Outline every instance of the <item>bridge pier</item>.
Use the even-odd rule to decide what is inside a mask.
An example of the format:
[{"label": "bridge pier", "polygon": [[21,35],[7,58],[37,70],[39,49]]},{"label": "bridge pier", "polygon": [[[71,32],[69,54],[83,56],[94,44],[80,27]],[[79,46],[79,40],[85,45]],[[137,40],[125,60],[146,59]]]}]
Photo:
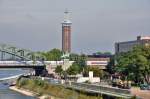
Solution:
[{"label": "bridge pier", "polygon": [[35,76],[39,76],[42,75],[43,69],[37,69],[39,68],[35,69]]},{"label": "bridge pier", "polygon": [[47,71],[45,67],[46,66],[40,66],[42,67],[38,66],[37,67],[39,68],[34,68],[35,72],[35,76],[46,76],[47,75]]}]

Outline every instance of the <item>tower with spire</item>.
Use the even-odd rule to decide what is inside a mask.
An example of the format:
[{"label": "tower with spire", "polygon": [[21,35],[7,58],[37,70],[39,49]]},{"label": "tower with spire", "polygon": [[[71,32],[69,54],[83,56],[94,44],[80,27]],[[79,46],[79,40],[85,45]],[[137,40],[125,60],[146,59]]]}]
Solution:
[{"label": "tower with spire", "polygon": [[64,13],[64,19],[62,23],[62,49],[63,53],[65,53],[66,54],[71,52],[71,26],[72,22],[70,20],[70,14],[69,16],[70,13],[67,9]]}]

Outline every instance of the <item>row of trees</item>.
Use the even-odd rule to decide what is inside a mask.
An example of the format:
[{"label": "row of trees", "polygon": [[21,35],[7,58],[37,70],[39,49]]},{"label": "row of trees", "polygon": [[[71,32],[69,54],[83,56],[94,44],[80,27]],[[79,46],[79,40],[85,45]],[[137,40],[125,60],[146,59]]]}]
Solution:
[{"label": "row of trees", "polygon": [[[83,54],[79,55],[80,54],[71,53],[69,57],[69,60],[74,61],[75,61],[70,68],[69,68],[65,71],[63,71],[62,66],[57,66],[56,70],[54,71],[60,75],[65,74],[63,73],[67,73],[69,75],[74,75],[82,73],[84,76],[88,76],[88,72],[91,71],[95,72],[94,73],[94,76],[102,77],[105,73],[105,72],[96,67],[92,68],[94,67],[87,67],[86,65],[87,55]],[[61,59],[61,55],[62,57],[63,53],[61,50],[57,49],[52,49],[52,50],[45,52],[38,52],[45,57],[47,61],[60,61]],[[97,52],[92,55],[102,55],[106,54],[107,55],[111,55],[111,53],[109,52]]]},{"label": "row of trees", "polygon": [[110,72],[116,72],[120,74],[123,80],[124,79],[131,80],[135,82],[136,83],[142,83],[147,82],[145,83],[150,83],[150,46],[137,46],[133,48],[134,49],[130,51],[125,53],[121,53],[115,56],[116,64],[117,65],[113,68],[111,69],[114,70]]},{"label": "row of trees", "polygon": [[[133,81],[137,83],[141,83],[145,82],[150,83],[150,46],[136,46],[138,47],[134,47],[133,50],[130,51],[125,53],[121,53],[112,57],[107,67],[107,71],[112,74],[115,73],[117,73],[121,75],[122,79],[132,80]],[[102,71],[97,68],[95,68],[87,67],[85,62],[87,57],[86,55],[82,54],[80,55],[71,53],[69,58],[71,61],[75,61],[71,67],[66,71],[69,75],[74,75],[79,73],[83,73],[85,76],[88,75],[88,71],[94,71],[94,76],[100,76],[104,74],[104,71]],[[48,61],[56,61],[61,60],[61,58],[62,54],[63,54],[61,50],[57,49],[53,49],[47,52],[41,52],[42,55],[45,56]],[[60,65],[56,68],[56,72],[60,74],[64,73]],[[107,52],[106,53],[96,52],[95,56],[96,55],[99,55],[104,54],[111,55],[111,53]]]},{"label": "row of trees", "polygon": [[76,62],[71,66],[70,65],[70,69],[69,67],[66,71],[63,71],[62,66],[60,66],[60,65],[56,67],[55,72],[59,74],[60,76],[65,75],[66,72],[68,75],[72,75],[81,74],[82,72],[83,76],[88,77],[89,75],[89,71],[93,71],[93,75],[94,77],[98,77],[102,78],[107,75],[107,76],[110,75],[106,72],[102,70],[101,70],[97,67],[86,67],[88,66],[81,68],[83,67],[79,66]]},{"label": "row of trees", "polygon": [[[51,50],[46,52],[39,52],[37,53],[43,55],[46,59],[48,61],[57,61],[61,60],[61,55],[62,57],[63,53],[60,49],[57,49],[55,48]],[[69,61],[70,60],[72,61],[83,62],[83,60],[87,60],[86,59],[87,56],[83,54],[79,55],[80,54],[71,53],[69,57]],[[81,62],[81,64],[82,64],[82,63]],[[84,64],[85,63],[83,63],[83,64]]]},{"label": "row of trees", "polygon": [[78,74],[82,72],[86,66],[85,60],[86,62],[86,56],[82,54],[82,55],[75,54],[71,54],[69,58],[70,58],[71,61],[76,61],[65,71],[63,71],[61,66],[57,66],[57,67],[55,71],[55,72],[59,74],[63,74],[65,72],[69,75],[74,75]]},{"label": "row of trees", "polygon": [[56,49],[49,50],[51,51],[44,52],[40,52],[46,59],[48,61],[56,61],[61,60],[61,58],[62,54],[63,54],[61,50],[54,48]]}]

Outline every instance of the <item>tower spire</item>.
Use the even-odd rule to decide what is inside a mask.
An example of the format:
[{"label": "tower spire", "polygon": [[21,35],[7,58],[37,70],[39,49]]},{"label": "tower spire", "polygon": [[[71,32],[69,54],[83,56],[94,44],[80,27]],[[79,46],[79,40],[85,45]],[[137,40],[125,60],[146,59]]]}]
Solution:
[{"label": "tower spire", "polygon": [[64,15],[65,13],[64,18],[65,20],[69,20],[69,13],[68,9],[65,9]]},{"label": "tower spire", "polygon": [[68,9],[65,9],[64,15],[64,19],[63,23],[71,23],[70,18],[70,13]]}]

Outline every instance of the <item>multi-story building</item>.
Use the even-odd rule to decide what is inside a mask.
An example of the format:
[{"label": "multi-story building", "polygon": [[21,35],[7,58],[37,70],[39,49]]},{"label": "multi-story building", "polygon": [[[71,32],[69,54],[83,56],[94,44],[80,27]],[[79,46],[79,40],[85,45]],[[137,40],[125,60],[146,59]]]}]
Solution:
[{"label": "multi-story building", "polygon": [[63,12],[65,13],[65,17],[63,22],[62,23],[62,51],[65,53],[70,53],[71,51],[71,25],[72,23],[69,19],[69,12],[67,11]]},{"label": "multi-story building", "polygon": [[86,66],[97,67],[100,69],[106,69],[106,65],[107,66],[109,62],[111,57],[113,56],[111,55],[107,55],[104,54],[100,55],[88,55],[86,63],[88,65]]},{"label": "multi-story building", "polygon": [[150,36],[137,36],[137,40],[130,41],[120,42],[115,43],[115,52],[116,54],[122,52],[127,52],[133,49],[133,47],[140,45],[142,45],[146,46],[150,45]]}]

